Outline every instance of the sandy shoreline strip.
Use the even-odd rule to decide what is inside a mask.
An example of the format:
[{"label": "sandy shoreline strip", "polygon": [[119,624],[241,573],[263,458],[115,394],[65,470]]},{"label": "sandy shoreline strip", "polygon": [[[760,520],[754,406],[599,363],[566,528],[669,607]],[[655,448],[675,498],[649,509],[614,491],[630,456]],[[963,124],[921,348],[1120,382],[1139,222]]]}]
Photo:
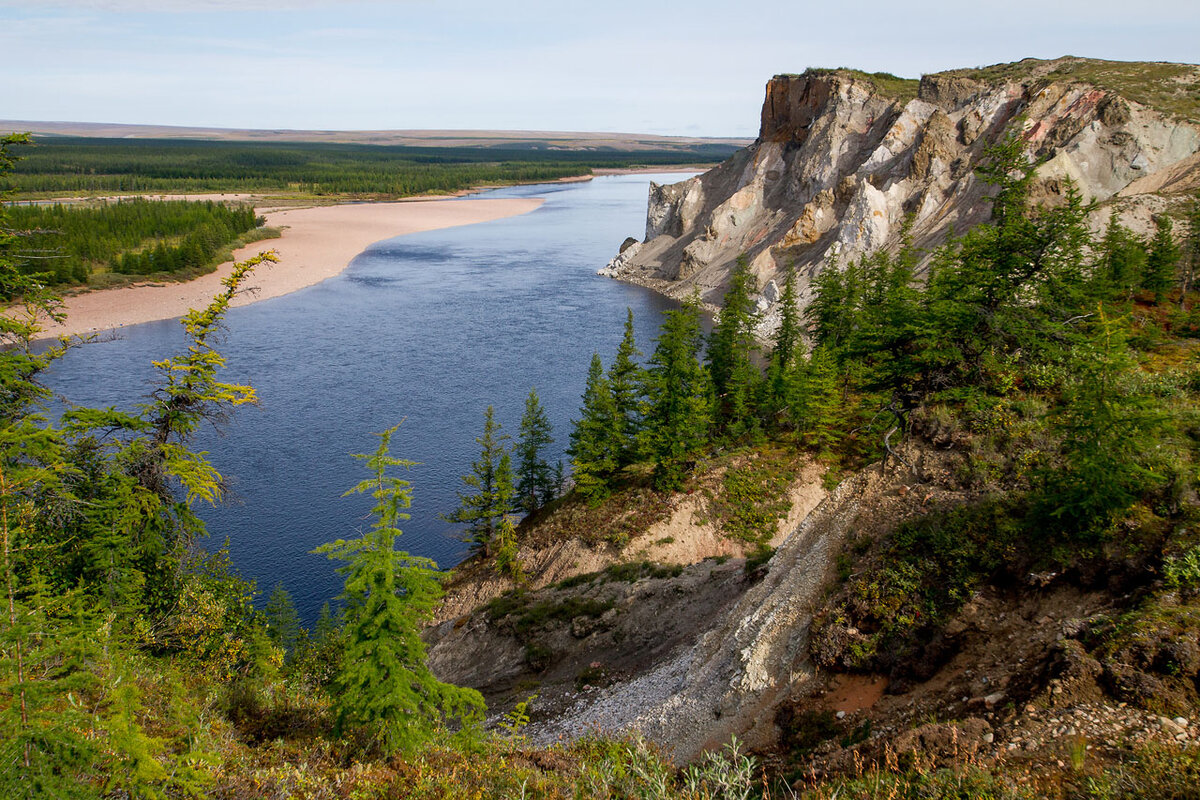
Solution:
[{"label": "sandy shoreline strip", "polygon": [[[258,290],[238,296],[232,304],[238,306],[287,294],[341,273],[355,257],[375,242],[411,233],[479,223],[530,212],[545,202],[540,198],[503,198],[499,199],[431,200],[351,204],[275,210],[265,214],[268,226],[284,228],[282,238],[259,241],[235,251],[234,258],[239,261],[266,250],[275,250],[279,256],[279,264],[265,264],[256,269],[249,284]],[[189,309],[203,307],[221,288],[220,281],[230,273],[231,263],[226,263],[212,273],[184,283],[150,284],[94,291],[66,298],[67,319],[60,325],[48,326],[40,338],[93,333],[139,323],[182,317]]]}]

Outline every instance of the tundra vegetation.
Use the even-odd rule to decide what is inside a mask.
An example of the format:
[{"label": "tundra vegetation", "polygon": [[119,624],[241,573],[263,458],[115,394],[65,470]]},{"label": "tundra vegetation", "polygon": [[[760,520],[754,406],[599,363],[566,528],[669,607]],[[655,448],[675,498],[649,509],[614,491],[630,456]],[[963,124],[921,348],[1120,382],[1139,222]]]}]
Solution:
[{"label": "tundra vegetation", "polygon": [[[0,560],[4,592],[0,629],[0,791],[7,797],[132,797],[959,798],[1193,796],[1200,763],[1190,751],[1136,750],[1106,772],[1078,770],[1043,785],[1018,786],[1000,765],[965,762],[934,770],[886,762],[826,780],[764,769],[735,742],[682,771],[640,738],[591,738],[538,750],[521,738],[528,707],[520,706],[489,734],[479,730],[482,705],[476,693],[439,683],[427,669],[418,633],[439,592],[434,565],[394,549],[411,495],[384,432],[374,453],[361,456],[370,476],[352,490],[375,498],[375,525],[359,538],[332,542],[319,552],[344,562],[345,592],[309,632],[300,626],[283,586],[258,611],[255,587],[232,570],[225,550],[207,551],[193,504],[221,500],[222,476],[188,441],[199,423],[254,400],[253,388],[223,383],[215,340],[224,310],[259,257],[239,265],[214,303],[185,317],[188,349],[158,363],[158,389],[133,413],[68,406],[56,416],[38,376],[75,341],[34,350],[32,339],[59,307],[43,281],[14,267],[14,236],[0,235],[0,288],[17,301],[0,316]],[[1198,373],[1195,344],[1200,329],[1192,283],[1200,246],[1194,206],[1182,243],[1165,234],[1145,243],[1115,223],[1093,242],[1077,195],[1053,209],[1028,205],[1032,168],[1015,141],[996,146],[984,177],[996,184],[993,219],[945,246],[925,280],[916,281],[909,248],[824,270],[814,302],[801,318],[792,279],[784,288],[785,317],[771,346],[761,351],[752,334],[754,284],[744,264],[732,280],[724,310],[706,341],[694,303],[669,312],[645,364],[629,332],[607,372],[595,356],[570,444],[574,485],[563,497],[540,454],[551,434],[532,392],[517,446],[517,492],[509,453],[490,408],[459,513],[485,558],[511,554],[523,531],[510,516],[519,502],[536,517],[579,507],[616,510],[635,497],[683,488],[724,453],[762,453],[757,466],[727,473],[728,497],[766,505],[779,492],[771,460],[788,451],[808,453],[842,475],[878,459],[900,459],[899,442],[944,434],[964,455],[964,478],[980,485],[979,501],[901,528],[886,542],[891,557],[848,579],[879,598],[874,605],[831,610],[861,616],[869,645],[838,657],[863,670],[920,639],[930,618],[941,619],[1003,565],[1099,558],[1112,565],[1134,556],[1162,583],[1147,589],[1104,646],[1115,647],[1163,610],[1163,591],[1195,600],[1200,572],[1195,514]],[[755,536],[754,508],[724,511],[746,538]],[[11,136],[0,145],[0,172],[10,168]],[[523,615],[571,613],[533,605]]]}]

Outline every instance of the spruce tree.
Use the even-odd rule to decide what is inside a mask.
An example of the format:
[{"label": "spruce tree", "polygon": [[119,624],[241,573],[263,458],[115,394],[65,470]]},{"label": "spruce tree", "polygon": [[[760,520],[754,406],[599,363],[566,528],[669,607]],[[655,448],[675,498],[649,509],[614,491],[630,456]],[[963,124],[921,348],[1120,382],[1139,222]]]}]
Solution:
[{"label": "spruce tree", "polygon": [[622,340],[608,374],[608,378],[620,434],[618,462],[622,465],[633,463],[638,457],[637,436],[640,423],[641,369],[636,360],[643,356],[636,346],[632,309],[627,308],[627,316]]},{"label": "spruce tree", "polygon": [[594,501],[600,500],[609,493],[611,479],[619,467],[621,447],[621,427],[612,393],[599,354],[594,352],[591,360],[580,412],[580,419],[575,422],[567,452],[571,456],[572,475],[576,489],[581,495]]},{"label": "spruce tree", "polygon": [[514,450],[517,460],[517,473],[518,479],[516,490],[518,507],[527,514],[533,514],[554,495],[552,470],[544,455],[545,448],[554,442],[551,425],[537,395],[535,388],[531,388],[520,425],[520,430]]},{"label": "spruce tree", "polygon": [[733,440],[758,428],[755,404],[761,374],[753,359],[758,348],[753,333],[753,279],[745,255],[739,257],[723,301],[723,308],[709,338],[707,352],[709,371],[715,397],[713,416],[718,430]]},{"label": "spruce tree", "polygon": [[1188,292],[1193,289],[1196,275],[1200,268],[1200,195],[1190,203],[1188,210],[1188,231],[1180,262],[1182,266],[1180,278],[1181,288],[1181,307],[1186,304]]},{"label": "spruce tree", "polygon": [[1092,280],[1096,288],[1093,293],[1108,299],[1127,299],[1140,284],[1145,271],[1146,252],[1143,243],[1126,228],[1120,224],[1117,212],[1113,209],[1097,250],[1097,257],[1092,267]]},{"label": "spruce tree", "polygon": [[268,636],[274,644],[284,650],[289,659],[293,656],[302,633],[302,628],[299,616],[291,597],[280,581],[273,589],[264,608],[264,616],[266,621]]},{"label": "spruce tree", "polygon": [[1156,303],[1161,302],[1175,281],[1176,268],[1180,258],[1180,251],[1173,238],[1173,225],[1169,217],[1164,214],[1155,218],[1156,232],[1151,241],[1147,258],[1145,276],[1142,285],[1144,289],[1153,292]]},{"label": "spruce tree", "polygon": [[797,370],[798,381],[793,385],[797,395],[792,402],[792,407],[797,416],[797,427],[804,442],[825,455],[840,437],[839,424],[844,414],[836,363],[832,355],[823,347],[816,347],[802,370]]},{"label": "spruce tree", "polygon": [[805,311],[805,317],[811,326],[815,341],[828,347],[832,353],[838,353],[850,343],[858,323],[857,316],[861,307],[861,291],[860,270],[856,264],[851,263],[843,269],[838,259],[834,257],[824,265],[813,281],[814,296]]},{"label": "spruce tree", "polygon": [[467,491],[459,493],[460,507],[451,514],[442,517],[450,522],[467,524],[467,539],[488,556],[492,553],[492,542],[502,518],[513,512],[515,496],[510,456],[503,443],[510,438],[501,433],[501,426],[495,421],[493,406],[487,406],[483,435],[475,439],[481,450],[479,458],[472,463],[472,472],[461,477]]},{"label": "spruce tree", "polygon": [[373,475],[348,491],[345,495],[367,493],[375,499],[373,528],[357,539],[331,541],[313,551],[347,563],[338,570],[345,575],[345,650],[335,684],[334,703],[339,733],[353,727],[367,731],[385,752],[410,751],[427,740],[436,728],[451,718],[469,726],[481,722],[485,705],[477,692],[438,681],[426,664],[425,646],[420,634],[442,592],[435,563],[395,549],[399,521],[409,517],[403,510],[411,506],[410,483],[389,473],[396,467],[411,467],[411,462],[389,456],[389,443],[396,426],[380,434],[380,444],[374,454],[358,454]]},{"label": "spruce tree", "polygon": [[780,301],[780,324],[775,333],[767,374],[768,411],[774,416],[782,412],[787,403],[787,376],[799,354],[803,343],[797,300],[795,269],[788,268]]},{"label": "spruce tree", "polygon": [[696,300],[691,298],[680,309],[665,312],[665,319],[645,373],[647,409],[642,435],[644,451],[655,461],[654,480],[656,488],[665,491],[680,488],[691,463],[707,443],[712,411],[712,390],[707,371],[698,359],[703,339]]}]

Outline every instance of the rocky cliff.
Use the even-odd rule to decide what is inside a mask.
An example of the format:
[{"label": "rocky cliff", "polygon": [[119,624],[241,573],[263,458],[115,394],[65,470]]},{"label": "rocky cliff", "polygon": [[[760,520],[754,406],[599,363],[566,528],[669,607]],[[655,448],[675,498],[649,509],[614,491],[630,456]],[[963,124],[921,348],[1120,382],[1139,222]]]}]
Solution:
[{"label": "rocky cliff", "polygon": [[[601,272],[682,298],[698,290],[703,300],[719,305],[732,265],[745,253],[763,291],[762,309],[776,301],[776,288],[789,265],[798,269],[803,303],[812,277],[836,256],[842,264],[879,248],[897,248],[901,225],[911,216],[914,244],[928,251],[943,243],[952,231],[961,231],[990,218],[989,187],[974,174],[989,145],[1012,133],[1022,137],[1030,154],[1041,162],[1034,197],[1052,203],[1071,180],[1086,199],[1097,201],[1096,225],[1116,206],[1127,224],[1145,230],[1151,217],[1176,197],[1200,188],[1200,124],[1194,100],[1200,68],[1186,65],[1140,65],[1067,58],[924,76],[919,82],[841,70],[775,76],[767,85],[758,140],[711,171],[674,185],[651,185],[644,242],[629,246]],[[1139,82],[1143,67],[1169,68],[1166,74]]]}]

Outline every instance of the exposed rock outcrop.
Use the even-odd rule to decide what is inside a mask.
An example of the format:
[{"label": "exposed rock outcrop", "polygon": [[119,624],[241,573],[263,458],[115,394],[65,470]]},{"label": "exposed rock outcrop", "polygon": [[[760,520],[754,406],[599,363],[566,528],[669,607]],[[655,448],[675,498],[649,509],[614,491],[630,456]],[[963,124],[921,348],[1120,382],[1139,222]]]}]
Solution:
[{"label": "exposed rock outcrop", "polygon": [[[777,76],[767,84],[758,141],[709,172],[673,185],[651,185],[644,244],[627,250],[603,272],[681,298],[698,291],[703,301],[720,305],[730,272],[739,255],[746,254],[761,288],[773,279],[779,284],[789,264],[798,269],[801,304],[807,302],[811,278],[835,258],[843,264],[878,248],[896,249],[904,220],[911,217],[914,244],[928,251],[990,216],[989,187],[974,175],[987,147],[1013,132],[1022,137],[1031,155],[1040,159],[1038,199],[1053,202],[1071,180],[1087,201],[1116,202],[1132,224],[1149,217],[1139,207],[1163,203],[1149,193],[1186,192],[1200,185],[1200,124],[1168,115],[1087,83],[1055,79],[1054,67],[1085,60],[1061,59],[1027,68],[1020,79],[983,81],[956,74],[929,75],[907,90],[917,96],[905,100],[879,89],[871,77],[841,70]],[[1106,207],[1096,213],[1097,226],[1109,215]]]}]

